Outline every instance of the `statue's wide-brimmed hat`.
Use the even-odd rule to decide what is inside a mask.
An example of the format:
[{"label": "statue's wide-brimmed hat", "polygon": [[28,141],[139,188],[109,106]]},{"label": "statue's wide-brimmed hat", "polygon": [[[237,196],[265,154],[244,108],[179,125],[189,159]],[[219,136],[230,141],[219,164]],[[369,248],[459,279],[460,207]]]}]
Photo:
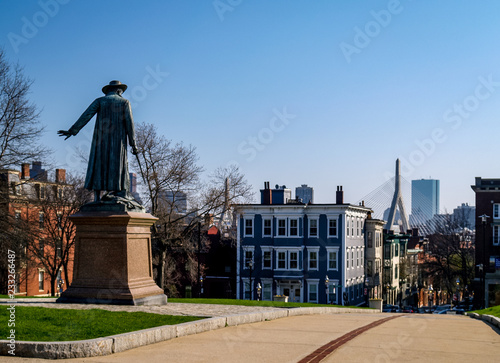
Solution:
[{"label": "statue's wide-brimmed hat", "polygon": [[110,89],[117,88],[122,89],[123,91],[123,92],[127,89],[127,85],[123,84],[119,81],[117,80],[113,80],[107,85],[102,88],[102,92],[105,94],[107,94],[108,93]]}]

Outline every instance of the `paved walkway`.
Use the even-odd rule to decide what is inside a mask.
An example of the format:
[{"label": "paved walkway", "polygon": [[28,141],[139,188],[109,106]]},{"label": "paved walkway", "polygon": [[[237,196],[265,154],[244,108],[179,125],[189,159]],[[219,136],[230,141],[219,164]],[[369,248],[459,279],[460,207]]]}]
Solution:
[{"label": "paved walkway", "polygon": [[[68,362],[176,362],[298,362],[302,360],[311,362],[341,362],[452,362],[500,362],[500,331],[479,320],[459,315],[403,314],[342,314],[297,316],[276,320],[230,327],[174,339],[107,356],[64,360]],[[85,305],[68,305],[44,303],[36,306],[64,308],[105,308],[109,310],[146,311],[165,314],[211,316],[221,316],[246,312],[268,310],[274,308],[196,304],[181,304],[171,303],[161,307]],[[48,362],[42,359],[0,357],[0,362]],[[323,347],[335,347],[320,357],[315,353]]]}]

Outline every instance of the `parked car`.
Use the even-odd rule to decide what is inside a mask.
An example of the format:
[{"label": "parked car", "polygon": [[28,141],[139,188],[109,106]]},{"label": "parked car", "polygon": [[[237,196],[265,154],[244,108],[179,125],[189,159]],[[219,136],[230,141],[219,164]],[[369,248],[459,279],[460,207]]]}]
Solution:
[{"label": "parked car", "polygon": [[403,313],[414,313],[415,311],[415,309],[411,306],[404,306],[402,310]]},{"label": "parked car", "polygon": [[436,307],[433,313],[435,314],[439,313],[444,310],[449,310],[451,309],[451,305],[447,304],[443,305],[440,305]]}]

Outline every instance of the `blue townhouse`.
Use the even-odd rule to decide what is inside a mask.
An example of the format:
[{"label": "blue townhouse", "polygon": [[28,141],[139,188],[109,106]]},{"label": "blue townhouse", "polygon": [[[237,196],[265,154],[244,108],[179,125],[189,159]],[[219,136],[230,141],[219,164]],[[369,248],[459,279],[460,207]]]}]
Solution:
[{"label": "blue townhouse", "polygon": [[357,206],[343,203],[343,194],[342,187],[337,187],[336,204],[305,204],[300,200],[291,198],[291,190],[283,186],[270,189],[267,181],[261,193],[261,204],[242,204],[236,206],[237,222],[237,298],[271,300],[278,297],[287,296],[289,302],[307,302],[358,305],[365,302],[365,251],[364,224],[370,209],[361,205]]}]

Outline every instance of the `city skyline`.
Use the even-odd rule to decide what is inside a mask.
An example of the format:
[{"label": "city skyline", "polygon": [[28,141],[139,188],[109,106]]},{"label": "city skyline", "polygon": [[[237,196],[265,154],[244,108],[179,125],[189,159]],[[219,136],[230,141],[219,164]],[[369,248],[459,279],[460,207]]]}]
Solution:
[{"label": "city skyline", "polygon": [[101,95],[100,88],[116,78],[130,86],[124,95],[132,104],[135,121],[157,124],[160,132],[173,141],[195,145],[207,174],[231,163],[239,165],[254,190],[256,200],[265,180],[292,188],[305,184],[314,188],[315,203],[335,202],[335,186],[344,186],[346,202],[355,203],[394,176],[394,161],[400,158],[402,175],[406,180],[439,179],[441,184],[441,212],[451,212],[463,203],[475,204],[471,187],[476,177],[496,178],[500,173],[489,156],[496,140],[494,130],[498,122],[500,74],[497,70],[500,59],[497,35],[500,27],[496,19],[500,4],[489,0],[478,6],[472,2],[380,1],[361,3],[320,1],[313,4],[298,2],[240,2],[214,1],[194,6],[180,1],[132,3],[125,7],[115,0],[99,4],[99,12],[92,4],[58,0],[0,4],[0,44],[9,62],[23,66],[25,75],[35,80],[29,97],[41,110],[41,122],[47,126],[42,141],[54,149],[55,165],[70,170],[85,170],[77,158],[76,147],[88,151],[93,125],[65,142],[55,132],[70,127],[90,102]]}]

